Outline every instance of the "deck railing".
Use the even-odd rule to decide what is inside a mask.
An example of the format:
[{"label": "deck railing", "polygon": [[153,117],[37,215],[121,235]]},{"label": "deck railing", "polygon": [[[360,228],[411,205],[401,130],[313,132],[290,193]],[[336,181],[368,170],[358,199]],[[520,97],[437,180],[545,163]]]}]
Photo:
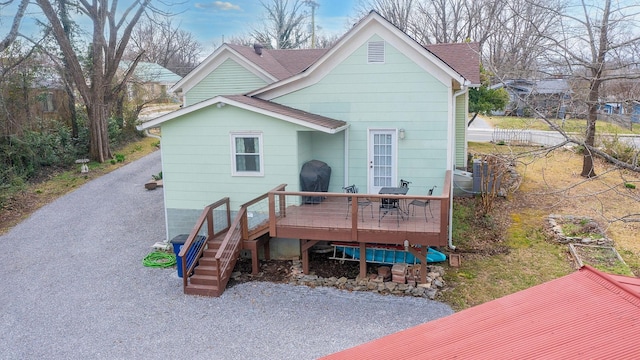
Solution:
[{"label": "deck railing", "polygon": [[[187,259],[196,259],[200,258],[209,240],[214,238],[215,236],[228,230],[229,228],[231,214],[230,211],[230,202],[228,196],[218,201],[209,205],[204,208],[193,229],[187,238],[178,255],[182,258],[182,263],[177,266],[182,266],[183,282],[183,287],[187,287],[189,275],[193,272],[194,267],[197,265],[197,261],[192,261],[188,264]],[[220,207],[224,207],[222,215],[222,219],[214,219],[214,214]],[[223,227],[219,229],[214,228],[216,221],[223,223]],[[206,234],[204,241],[195,241],[202,233]]]},{"label": "deck railing", "polygon": [[[426,187],[423,191],[425,195],[421,195],[416,188],[411,188],[408,195],[401,195],[350,193],[308,192],[277,190],[269,192],[270,222],[270,236],[275,237],[287,237],[314,240],[325,240],[398,244],[408,239],[413,244],[446,246],[448,233],[451,172],[447,171],[444,184],[437,186],[443,190],[440,195],[426,195]],[[395,209],[386,209],[381,206],[383,198],[397,200],[400,206],[400,213]],[[431,203],[426,207],[410,205],[414,200]],[[305,199],[321,198],[322,201],[307,203]],[[357,200],[369,200],[371,205],[363,206],[363,202]]]},{"label": "deck railing", "polygon": [[[216,253],[215,259],[218,271],[218,277],[217,281],[220,289],[225,288],[235,265],[235,260],[238,258],[241,247],[242,240],[252,240],[257,238],[268,232],[269,227],[268,218],[268,193],[264,194],[240,206],[240,208],[221,244]],[[284,185],[280,185],[271,191],[276,191],[284,189]]]}]

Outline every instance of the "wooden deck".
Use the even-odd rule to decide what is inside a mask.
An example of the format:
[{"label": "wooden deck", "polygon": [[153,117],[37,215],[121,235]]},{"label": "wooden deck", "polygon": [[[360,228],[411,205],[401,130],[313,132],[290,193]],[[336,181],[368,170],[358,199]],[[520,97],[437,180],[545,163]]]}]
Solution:
[{"label": "wooden deck", "polygon": [[[414,193],[411,188],[407,195],[356,194],[274,191],[269,193],[269,231],[271,237],[292,238],[311,240],[340,241],[347,242],[389,244],[403,245],[407,239],[411,245],[447,246],[449,219],[449,209],[450,173],[447,173],[442,194],[437,196],[426,196]],[[389,199],[397,199],[401,209],[399,213],[395,210],[383,215],[385,210],[380,206],[382,198]],[[430,206],[425,208],[409,206],[413,200],[430,201]],[[371,205],[366,207],[358,206],[356,199],[366,199],[371,201]],[[306,197],[317,197],[323,199],[317,203],[304,203]],[[347,201],[351,196],[352,202]]]},{"label": "wooden deck", "polygon": [[316,240],[340,241],[389,244],[403,244],[404,240],[408,240],[413,244],[441,246],[447,244],[441,244],[441,201],[432,200],[425,219],[424,208],[406,206],[413,199],[399,200],[407,204],[401,207],[400,213],[394,210],[385,214],[386,209],[381,209],[379,200],[373,198],[370,206],[357,208],[357,218],[355,224],[346,197],[328,197],[318,204],[287,205],[285,216],[278,219],[276,225],[276,233],[270,236]]},{"label": "wooden deck", "polygon": [[[357,243],[360,249],[360,277],[366,277],[366,244],[387,244],[402,245],[421,261],[420,270],[420,283],[426,283],[426,254],[428,246],[446,246],[448,238],[451,172],[447,172],[440,196],[425,196],[415,195],[410,192],[404,195],[356,194],[309,192],[292,192],[284,191],[285,185],[281,185],[280,190],[268,192],[269,236],[274,237],[299,239],[304,273],[309,273],[309,249],[320,241],[335,241]],[[386,209],[381,207],[382,199],[396,199],[400,205],[399,210],[395,209],[385,214]],[[410,206],[412,200],[429,201],[430,205],[426,207]],[[361,207],[358,200],[369,200],[371,205]],[[309,197],[322,200],[312,203],[306,201]]]}]

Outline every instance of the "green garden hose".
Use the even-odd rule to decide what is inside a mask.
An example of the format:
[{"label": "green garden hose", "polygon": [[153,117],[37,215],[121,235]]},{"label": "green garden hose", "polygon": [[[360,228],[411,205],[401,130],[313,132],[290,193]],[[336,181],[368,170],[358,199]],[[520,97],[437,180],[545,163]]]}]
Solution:
[{"label": "green garden hose", "polygon": [[146,256],[142,261],[143,265],[147,267],[157,267],[162,268],[174,266],[176,263],[176,258],[175,254],[170,254],[165,252],[155,251]]}]

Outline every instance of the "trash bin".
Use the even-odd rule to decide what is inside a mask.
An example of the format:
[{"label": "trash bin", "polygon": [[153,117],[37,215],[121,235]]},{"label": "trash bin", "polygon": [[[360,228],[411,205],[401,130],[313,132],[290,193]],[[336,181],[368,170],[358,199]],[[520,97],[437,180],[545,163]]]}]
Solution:
[{"label": "trash bin", "polygon": [[[173,246],[176,257],[176,261],[177,273],[179,277],[183,278],[182,267],[182,258],[179,254],[182,248],[188,237],[188,234],[180,234],[175,237],[170,241]],[[187,262],[186,267],[190,267],[193,262],[197,260],[196,258],[199,249],[202,244],[205,240],[205,236],[201,235],[197,235],[195,239],[194,244],[189,251],[186,256]]]}]

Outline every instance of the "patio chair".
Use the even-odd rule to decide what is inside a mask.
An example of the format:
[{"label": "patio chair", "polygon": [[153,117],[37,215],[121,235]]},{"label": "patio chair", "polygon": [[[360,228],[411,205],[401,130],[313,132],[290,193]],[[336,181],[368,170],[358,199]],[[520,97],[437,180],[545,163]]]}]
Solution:
[{"label": "patio chair", "polygon": [[[409,204],[409,210],[413,205],[413,215],[415,215],[415,207],[422,207],[424,210],[425,217],[425,221],[428,221],[426,211],[428,205],[432,218],[433,216],[432,210],[430,204],[430,200],[423,200],[413,199]],[[434,195],[433,194],[434,190],[437,186],[434,186],[428,190],[428,196]]]},{"label": "patio chair", "polygon": [[[363,198],[357,197],[358,206],[361,214],[361,219],[364,223],[364,213],[363,209],[368,206],[371,206],[371,216],[373,219],[373,209],[372,202],[367,198]],[[359,192],[356,184],[348,186],[342,188],[347,193],[355,194]],[[347,197],[348,204],[347,213],[345,219],[347,219],[349,215],[351,208],[352,201],[352,197]]]},{"label": "patio chair", "polygon": [[[412,182],[404,179],[400,179],[399,184],[399,186],[404,188],[408,188],[410,183]],[[402,202],[401,206],[401,210],[405,212],[407,215],[408,217],[408,207],[405,199],[403,199]]]},{"label": "patio chair", "polygon": [[379,217],[379,228],[382,219],[388,214],[395,211],[397,220],[397,224],[399,228],[399,222],[401,215],[404,220],[404,215],[401,214],[401,210],[399,202],[399,199],[387,198],[380,198]]}]

